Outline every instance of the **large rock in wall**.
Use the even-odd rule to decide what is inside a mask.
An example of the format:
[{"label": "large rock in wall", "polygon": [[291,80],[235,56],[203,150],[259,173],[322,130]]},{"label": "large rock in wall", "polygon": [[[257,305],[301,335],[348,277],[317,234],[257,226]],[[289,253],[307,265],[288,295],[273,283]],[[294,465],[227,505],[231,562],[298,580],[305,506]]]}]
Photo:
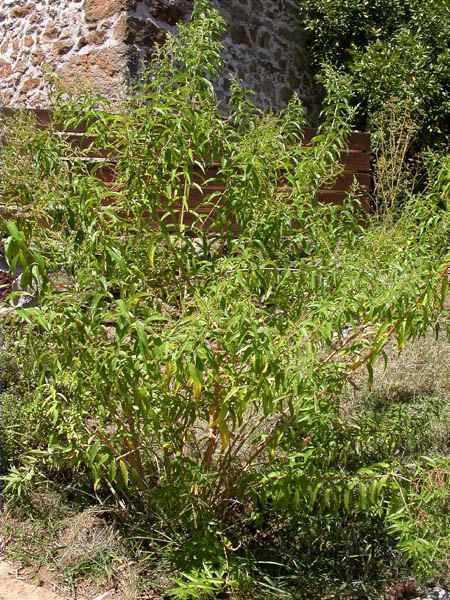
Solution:
[{"label": "large rock in wall", "polygon": [[126,16],[125,0],[0,0],[0,105],[40,107],[47,105],[48,89],[44,75],[45,71],[58,73],[64,85],[78,89],[84,86],[92,87],[114,98],[122,95],[127,79]]},{"label": "large rock in wall", "polygon": [[177,25],[180,21],[187,21],[191,14],[193,6],[193,0],[128,0],[128,20],[127,43],[129,50],[129,64],[131,77],[136,77],[145,65],[151,55],[155,45],[163,43],[166,33],[176,33]]},{"label": "large rock in wall", "polygon": [[[163,41],[167,32],[176,32],[177,23],[188,19],[192,10],[192,0],[0,0],[0,105],[41,107],[46,105],[48,91],[44,76],[45,70],[54,71],[60,76],[64,85],[78,89],[84,85],[91,87],[115,99],[123,97],[127,84],[139,73],[155,46]],[[224,41],[225,68],[216,86],[220,97],[227,98],[231,74],[237,75],[245,86],[254,91],[256,104],[277,109],[286,104],[293,92],[300,94],[311,116],[315,117],[319,104],[319,91],[313,81],[304,38],[295,7],[296,0],[212,0],[223,16],[228,26]]]}]

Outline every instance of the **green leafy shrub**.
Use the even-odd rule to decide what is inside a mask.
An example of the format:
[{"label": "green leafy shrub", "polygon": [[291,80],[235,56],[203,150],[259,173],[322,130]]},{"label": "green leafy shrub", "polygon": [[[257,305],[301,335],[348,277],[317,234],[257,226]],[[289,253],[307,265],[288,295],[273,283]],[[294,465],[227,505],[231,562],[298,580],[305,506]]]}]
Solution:
[{"label": "green leafy shrub", "polygon": [[[419,195],[407,194],[401,210],[392,202],[389,215],[364,215],[356,187],[342,206],[317,204],[316,192],[340,172],[339,159],[354,118],[350,77],[329,68],[326,73],[327,96],[321,128],[309,147],[302,146],[303,110],[296,98],[281,115],[259,113],[236,84],[228,116],[219,110],[210,81],[220,64],[220,18],[202,2],[198,3],[192,21],[158,53],[145,81],[121,112],[112,113],[105,99],[56,97],[53,123],[44,130],[22,115],[4,125],[5,144],[0,160],[2,222],[9,265],[22,264],[25,281],[39,288],[39,307],[16,308],[8,314],[17,333],[13,346],[21,370],[32,380],[31,395],[17,401],[34,405],[22,417],[41,443],[28,453],[22,446],[10,451],[17,468],[6,479],[11,493],[29,482],[29,468],[87,474],[97,493],[110,493],[146,517],[147,525],[160,521],[169,535],[184,534],[192,562],[207,565],[208,573],[192,572],[173,597],[208,596],[234,581],[220,561],[240,548],[244,529],[254,530],[274,513],[288,527],[311,533],[326,524],[336,532],[344,522],[366,518],[381,524],[407,504],[412,481],[402,460],[381,460],[372,447],[373,431],[359,435],[364,452],[355,452],[353,442],[358,436],[340,419],[339,398],[344,386],[364,367],[372,380],[374,365],[391,339],[400,346],[426,332],[439,318],[448,287],[448,213],[438,209],[448,179],[439,177]],[[226,190],[191,204],[192,194],[206,185],[212,163],[217,163]],[[62,132],[85,125],[87,144],[74,145]],[[103,182],[97,171],[113,167],[114,183]],[[445,162],[435,155],[432,169],[444,169]]]},{"label": "green leafy shrub", "polygon": [[449,90],[450,74],[450,54],[448,30],[449,10],[446,0],[434,0],[427,2],[416,0],[401,1],[397,0],[302,0],[299,4],[301,15],[310,34],[314,60],[318,66],[325,62],[344,67],[352,76],[356,102],[360,104],[360,127],[364,128],[371,125],[372,117],[380,111],[388,100],[395,98],[401,102],[407,100],[412,104],[414,120],[420,125],[415,142],[418,148],[446,143],[450,106]]}]

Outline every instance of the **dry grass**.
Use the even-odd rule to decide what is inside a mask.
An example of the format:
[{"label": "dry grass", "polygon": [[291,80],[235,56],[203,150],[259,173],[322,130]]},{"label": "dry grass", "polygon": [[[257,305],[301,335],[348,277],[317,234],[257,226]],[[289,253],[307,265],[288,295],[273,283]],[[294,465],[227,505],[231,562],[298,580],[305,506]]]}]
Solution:
[{"label": "dry grass", "polygon": [[105,521],[105,512],[94,506],[77,512],[76,507],[65,504],[59,494],[46,490],[33,492],[28,509],[18,507],[11,507],[0,516],[0,538],[3,543],[4,557],[14,563],[21,574],[38,585],[57,590],[63,599],[91,600],[109,589],[108,600],[138,600],[138,580],[137,571],[124,545],[118,529]]},{"label": "dry grass", "polygon": [[94,592],[101,595],[100,590],[111,590],[107,597],[116,600],[138,600],[138,577],[131,558],[127,557],[123,541],[117,527],[106,522],[104,512],[100,508],[91,507],[66,519],[63,528],[57,541],[59,549],[55,565],[58,572],[62,573],[66,583],[72,580],[76,582],[77,597],[91,598]]},{"label": "dry grass", "polygon": [[118,535],[113,526],[107,525],[101,517],[102,512],[94,507],[92,507],[67,519],[66,525],[61,534],[58,543],[60,550],[57,565],[62,569],[68,568],[93,561],[100,555],[104,553],[109,553],[120,545],[120,541]]},{"label": "dry grass", "polygon": [[[392,346],[388,348],[389,363],[385,370],[383,360],[379,360],[374,370],[374,389],[387,395],[393,393],[395,398],[399,393],[405,393],[411,396],[434,394],[441,394],[448,395],[450,391],[450,345],[446,337],[445,332],[441,330],[437,340],[435,333],[431,332],[411,343],[400,353]],[[364,377],[364,373],[360,373],[360,383]]]},{"label": "dry grass", "polygon": [[428,426],[433,444],[432,450],[450,454],[450,345],[443,325],[438,337],[432,332],[410,344],[400,353],[393,344],[387,348],[388,364],[381,359],[374,366],[374,381],[371,387],[367,384],[367,373],[362,369],[353,380],[357,387],[347,387],[342,404],[344,416],[351,417],[369,408],[381,412],[386,411],[395,406],[402,406],[413,415],[428,407],[430,418]]},{"label": "dry grass", "polygon": [[119,588],[118,592],[120,596],[121,600],[136,600],[140,597],[139,590],[139,573],[137,568],[133,565],[129,563],[122,571],[122,575],[119,584]]}]

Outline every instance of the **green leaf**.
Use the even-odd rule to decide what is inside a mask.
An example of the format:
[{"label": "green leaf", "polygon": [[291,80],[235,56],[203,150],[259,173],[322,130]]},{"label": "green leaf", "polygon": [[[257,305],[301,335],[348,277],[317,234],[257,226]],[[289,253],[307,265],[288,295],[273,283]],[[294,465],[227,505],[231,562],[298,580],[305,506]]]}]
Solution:
[{"label": "green leaf", "polygon": [[123,459],[119,459],[119,466],[123,481],[126,488],[128,488],[129,484],[129,473],[127,464],[125,463]]}]

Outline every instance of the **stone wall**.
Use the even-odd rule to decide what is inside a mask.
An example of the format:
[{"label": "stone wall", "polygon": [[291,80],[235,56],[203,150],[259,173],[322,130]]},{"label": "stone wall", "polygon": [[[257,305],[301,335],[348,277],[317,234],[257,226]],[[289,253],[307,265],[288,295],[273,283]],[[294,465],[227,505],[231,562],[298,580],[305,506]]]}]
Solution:
[{"label": "stone wall", "polygon": [[127,16],[128,20],[127,43],[129,51],[129,64],[131,77],[135,77],[142,70],[151,54],[155,45],[163,43],[166,33],[176,33],[177,25],[180,21],[188,21],[193,5],[193,0],[129,0]]},{"label": "stone wall", "polygon": [[0,0],[0,104],[11,106],[25,105],[33,107],[46,106],[47,92],[44,76],[44,70],[54,71],[61,77],[64,84],[79,89],[84,85],[92,86],[113,97],[120,96],[127,78],[126,25],[125,0]]},{"label": "stone wall", "polygon": [[[306,43],[306,37],[300,23],[296,4],[298,0],[212,0],[227,23],[227,32],[223,41],[224,47],[225,69],[216,86],[220,95],[227,98],[231,75],[236,75],[244,84],[255,93],[254,99],[259,106],[278,109],[286,104],[294,91],[300,95],[313,121],[316,119],[320,103],[320,90],[313,79]],[[134,0],[129,10],[131,62],[133,72],[137,72],[149,56],[155,44],[163,40],[165,31],[174,32],[178,21],[188,19],[192,8],[192,0]]]},{"label": "stone wall", "polygon": [[228,25],[228,32],[224,40],[226,69],[221,83],[222,90],[226,93],[229,79],[227,71],[238,76],[246,86],[254,91],[256,103],[260,106],[278,109],[287,104],[294,90],[300,95],[310,114],[315,114],[319,101],[319,91],[314,83],[305,42],[305,35],[301,28],[298,12],[296,5],[298,0],[217,0],[216,4]]},{"label": "stone wall", "polygon": [[[192,0],[0,0],[0,104],[9,105],[45,106],[47,95],[43,74],[46,68],[60,75],[64,84],[78,89],[84,84],[92,86],[111,97],[121,98],[130,79],[137,75],[157,44],[163,42],[166,32],[175,32],[177,23],[189,18],[192,8]],[[227,98],[231,74],[237,75],[247,88],[253,89],[258,106],[277,109],[285,105],[294,90],[299,93],[312,116],[316,115],[320,96],[317,87],[313,82],[304,35],[299,23],[294,0],[213,0],[228,25],[224,43],[225,68],[216,86],[221,98]]]}]

